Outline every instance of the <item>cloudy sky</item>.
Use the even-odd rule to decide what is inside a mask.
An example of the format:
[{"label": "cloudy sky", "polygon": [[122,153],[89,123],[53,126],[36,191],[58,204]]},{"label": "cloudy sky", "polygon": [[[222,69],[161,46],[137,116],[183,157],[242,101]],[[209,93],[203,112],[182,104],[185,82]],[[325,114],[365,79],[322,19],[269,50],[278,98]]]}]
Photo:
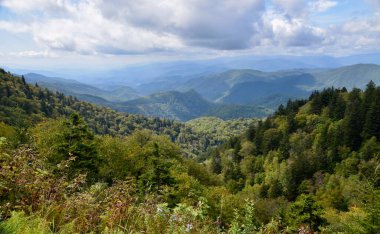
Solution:
[{"label": "cloudy sky", "polygon": [[69,66],[80,69],[87,66],[119,66],[134,62],[238,55],[243,54],[290,54],[299,55],[324,54],[336,56],[380,51],[380,0],[164,0],[0,0],[0,62],[3,66],[31,68],[37,66],[46,69],[56,66]]}]

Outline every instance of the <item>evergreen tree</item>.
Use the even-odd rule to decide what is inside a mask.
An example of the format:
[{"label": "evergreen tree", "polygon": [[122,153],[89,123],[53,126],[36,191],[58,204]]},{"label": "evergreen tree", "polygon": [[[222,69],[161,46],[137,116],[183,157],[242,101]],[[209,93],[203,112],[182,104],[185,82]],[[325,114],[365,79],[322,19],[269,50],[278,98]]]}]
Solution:
[{"label": "evergreen tree", "polygon": [[57,148],[61,159],[67,160],[74,156],[75,159],[71,166],[71,173],[73,176],[79,173],[87,173],[89,181],[95,180],[98,174],[98,169],[100,161],[97,149],[95,145],[94,136],[89,130],[87,125],[84,122],[79,116],[78,114],[74,113],[70,116],[70,120],[65,122],[66,128],[62,131],[64,142],[59,142]]},{"label": "evergreen tree", "polygon": [[377,140],[380,140],[380,88],[378,88],[374,91],[373,95],[373,99],[371,103],[367,112],[364,125],[363,134],[362,134],[364,138],[368,139],[373,136],[375,136]]},{"label": "evergreen tree", "polygon": [[344,140],[345,144],[353,150],[359,150],[361,143],[361,134],[363,126],[363,121],[361,117],[362,116],[361,111],[361,104],[360,89],[354,89],[349,95],[348,101],[347,103],[347,107],[345,111],[344,124]]},{"label": "evergreen tree", "polygon": [[26,81],[23,75],[21,77],[23,85],[26,85]]}]

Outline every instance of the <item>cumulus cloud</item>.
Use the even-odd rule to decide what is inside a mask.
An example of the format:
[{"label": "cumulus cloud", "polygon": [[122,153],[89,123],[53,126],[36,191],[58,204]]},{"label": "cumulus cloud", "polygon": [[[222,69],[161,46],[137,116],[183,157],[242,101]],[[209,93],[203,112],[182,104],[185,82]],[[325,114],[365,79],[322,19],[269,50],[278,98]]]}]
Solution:
[{"label": "cumulus cloud", "polygon": [[73,51],[77,51],[81,53],[96,53],[100,52],[123,53],[128,53],[131,51],[145,51],[169,48],[176,48],[181,47],[181,42],[176,36],[168,33],[155,33],[145,29],[132,26],[126,23],[125,24],[115,21],[110,20],[102,16],[96,6],[91,4],[81,4],[74,8],[71,13],[72,17],[66,18],[49,19],[43,22],[38,22],[34,24],[34,36],[37,41],[53,49]]},{"label": "cumulus cloud", "polygon": [[31,1],[25,0],[0,0],[0,5],[13,11],[20,14],[24,14],[32,12],[37,12],[37,11],[42,14],[51,13],[55,15],[66,13],[69,9],[71,4],[71,0],[29,0]]},{"label": "cumulus cloud", "polygon": [[20,33],[27,32],[31,29],[30,28],[28,25],[20,23],[16,23],[5,21],[0,21],[0,29],[14,33]]},{"label": "cumulus cloud", "polygon": [[321,12],[327,11],[328,10],[338,5],[338,1],[326,0],[312,0],[308,1],[304,0],[273,0],[273,3],[281,10],[287,14],[291,16],[300,17],[305,17],[312,13]]},{"label": "cumulus cloud", "polygon": [[117,0],[115,4],[109,5],[106,1],[102,1],[99,8],[106,17],[133,24],[134,26],[148,29],[157,32],[164,31],[181,37],[186,44],[197,46],[221,49],[234,49],[247,48],[250,38],[254,32],[253,22],[260,20],[260,12],[264,10],[265,1],[261,0],[244,0],[240,1],[228,0],[223,1],[215,0],[206,1],[202,0],[171,0],[155,1],[147,0],[135,1]]},{"label": "cumulus cloud", "polygon": [[20,0],[16,1],[4,0],[2,4],[16,12],[24,13],[37,11],[42,8],[44,17],[33,20],[27,27],[20,27],[14,23],[0,25],[0,28],[14,28],[17,30],[29,30],[37,42],[51,49],[56,50],[74,51],[85,54],[108,53],[114,53],[118,54],[135,52],[141,52],[153,50],[162,50],[182,47],[182,43],[177,36],[166,32],[155,33],[149,30],[106,18],[102,14],[98,7],[99,1],[85,1],[76,3],[71,1],[57,0],[52,1],[44,0]]},{"label": "cumulus cloud", "polygon": [[307,4],[305,0],[273,0],[273,3],[286,13],[290,15],[296,16],[300,16],[306,14],[307,12]]},{"label": "cumulus cloud", "polygon": [[279,14],[275,12],[268,12],[264,17],[264,26],[266,34],[263,37],[267,37],[267,43],[271,43],[275,46],[279,45],[282,47],[304,47],[322,43],[325,39],[326,35],[324,30],[320,28],[316,27],[310,25],[301,18],[293,18],[286,15]]},{"label": "cumulus cloud", "polygon": [[368,20],[355,20],[349,21],[345,23],[339,28],[340,42],[341,47],[359,49],[375,50],[380,48],[380,41],[377,39],[380,38],[380,13],[376,13],[374,17]]},{"label": "cumulus cloud", "polygon": [[26,15],[31,12],[41,11],[42,17],[36,19],[32,17],[34,21],[29,25],[36,41],[52,49],[75,51],[82,53],[96,53],[101,52],[124,53],[142,52],[156,50],[169,50],[182,48],[186,45],[198,47],[203,47],[226,50],[247,48],[254,31],[253,23],[260,20],[260,14],[265,5],[263,0],[243,0],[237,2],[233,0],[220,1],[216,0],[209,1],[195,0],[167,0],[159,1],[143,0],[139,1],[125,0],[115,0],[111,2],[106,0],[86,1],[52,0],[2,0],[1,5],[15,12]]},{"label": "cumulus cloud", "polygon": [[[109,54],[113,55],[150,53],[159,51],[172,52],[230,50],[250,49],[260,47],[271,47],[274,51],[288,48],[343,47],[347,44],[362,46],[366,43],[373,46],[380,44],[374,39],[379,38],[379,12],[368,20],[347,21],[340,25],[336,25],[332,28],[323,27],[312,21],[312,16],[338,6],[339,1],[327,0],[178,0],[23,0],[0,0],[0,6],[6,9],[16,16],[14,20],[0,20],[0,29],[13,33],[29,33],[35,42],[41,46],[40,50],[67,51],[82,54]],[[376,9],[380,9],[380,3],[376,0],[364,0]]]},{"label": "cumulus cloud", "polygon": [[311,11],[318,12],[323,12],[328,10],[338,5],[338,3],[337,1],[325,0],[317,0],[309,3],[310,7],[311,7]]}]

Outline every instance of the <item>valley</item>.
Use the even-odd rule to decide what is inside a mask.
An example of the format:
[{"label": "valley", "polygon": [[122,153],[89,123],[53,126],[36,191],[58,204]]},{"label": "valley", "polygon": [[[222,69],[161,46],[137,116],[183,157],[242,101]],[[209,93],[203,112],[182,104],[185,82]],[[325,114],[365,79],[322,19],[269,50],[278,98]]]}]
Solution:
[{"label": "valley", "polygon": [[289,99],[298,99],[307,98],[313,90],[319,90],[330,87],[364,88],[363,84],[367,83],[372,80],[376,83],[380,83],[380,66],[373,64],[357,64],[349,66],[330,69],[299,69],[271,72],[265,72],[247,69],[233,70],[205,75],[199,75],[194,78],[170,77],[170,81],[162,81],[160,86],[154,81],[143,84],[144,87],[151,86],[148,96],[145,88],[141,90],[142,84],[132,87],[120,85],[110,85],[103,87],[81,83],[77,81],[60,78],[53,78],[35,74],[25,74],[26,80],[32,83],[37,83],[41,86],[77,97],[78,99],[109,107],[122,112],[146,115],[146,116],[167,118],[176,120],[185,121],[204,116],[215,116],[223,119],[242,118],[260,118],[270,115],[281,104],[286,104]]},{"label": "valley", "polygon": [[[15,76],[0,69],[0,182],[1,212],[0,231],[6,233],[42,233],[51,232],[62,233],[89,232],[95,230],[109,230],[120,231],[126,227],[130,230],[165,233],[183,228],[191,224],[195,233],[251,232],[266,233],[270,230],[295,232],[301,226],[311,231],[325,230],[329,233],[339,232],[356,233],[375,233],[379,226],[379,157],[380,144],[377,140],[380,132],[380,88],[373,82],[368,83],[365,90],[340,88],[330,88],[312,92],[309,98],[290,101],[276,109],[272,115],[265,119],[241,119],[225,120],[215,117],[202,117],[183,123],[170,119],[154,118],[120,112],[79,100],[75,97],[27,83],[24,77]],[[134,223],[129,223],[129,216],[133,215]],[[200,95],[191,90],[189,95]],[[179,216],[183,220],[172,220]],[[219,218],[223,221],[215,224]]]}]

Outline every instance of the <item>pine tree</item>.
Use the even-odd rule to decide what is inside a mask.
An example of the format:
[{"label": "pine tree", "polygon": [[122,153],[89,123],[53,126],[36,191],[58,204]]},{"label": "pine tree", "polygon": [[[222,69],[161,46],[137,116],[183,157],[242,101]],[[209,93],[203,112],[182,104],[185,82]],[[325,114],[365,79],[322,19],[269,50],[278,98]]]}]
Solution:
[{"label": "pine tree", "polygon": [[362,134],[365,139],[369,139],[373,136],[375,136],[377,140],[380,140],[380,87],[376,89],[372,95],[373,99],[368,109],[368,111],[366,115],[365,120],[363,132]]},{"label": "pine tree", "polygon": [[363,126],[363,123],[361,111],[361,106],[360,89],[353,89],[349,96],[345,113],[344,122],[344,139],[345,145],[349,147],[353,150],[359,150],[361,143],[361,134]]},{"label": "pine tree", "polygon": [[23,85],[26,85],[26,81],[23,75],[21,77]]},{"label": "pine tree", "polygon": [[94,135],[89,131],[88,127],[80,117],[78,114],[74,113],[70,116],[70,120],[65,122],[67,128],[63,130],[63,137],[64,141],[59,144],[57,148],[59,153],[63,159],[68,159],[73,156],[75,159],[71,167],[71,175],[74,176],[78,173],[87,173],[89,181],[94,181],[98,174],[98,168],[100,161],[97,149],[96,150],[94,139]]}]

